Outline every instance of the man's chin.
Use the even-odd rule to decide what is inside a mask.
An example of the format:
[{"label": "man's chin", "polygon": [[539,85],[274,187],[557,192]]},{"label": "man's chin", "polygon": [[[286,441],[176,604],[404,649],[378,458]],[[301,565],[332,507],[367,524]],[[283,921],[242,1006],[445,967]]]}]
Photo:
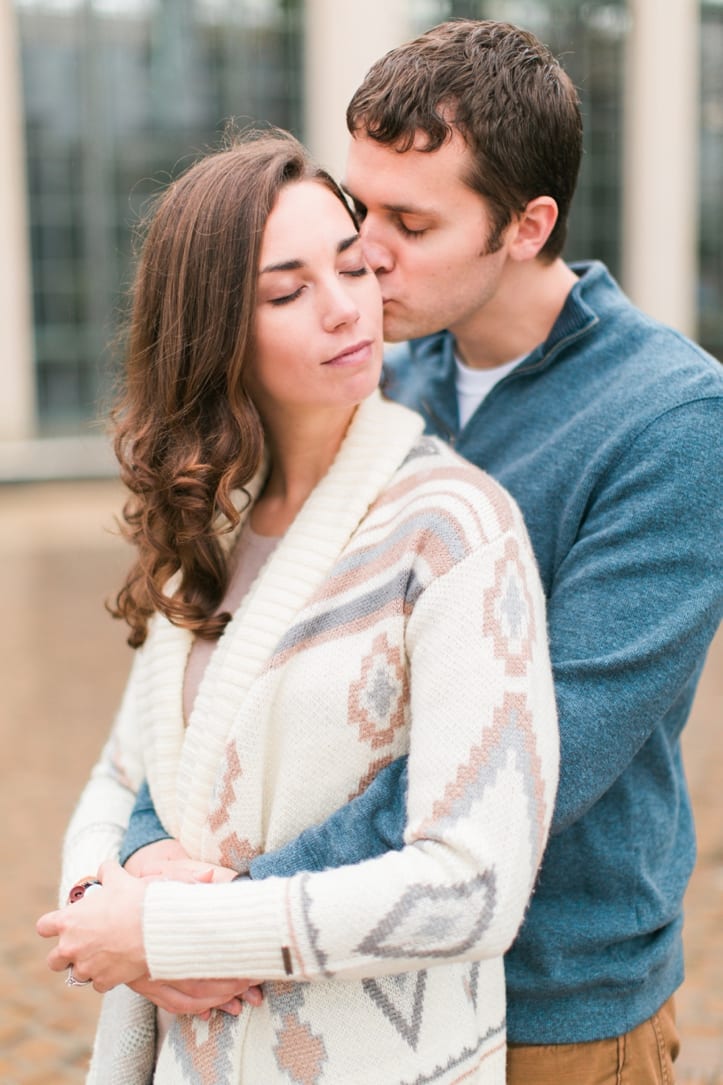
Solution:
[{"label": "man's chin", "polygon": [[416,322],[412,320],[399,319],[399,316],[391,311],[385,306],[383,324],[383,337],[385,342],[390,343],[402,342],[411,338],[415,338],[424,333],[417,331],[414,326]]},{"label": "man's chin", "polygon": [[422,337],[440,329],[430,328],[428,322],[403,321],[405,322],[387,320],[385,317],[383,328],[383,337],[385,342],[391,344]]}]

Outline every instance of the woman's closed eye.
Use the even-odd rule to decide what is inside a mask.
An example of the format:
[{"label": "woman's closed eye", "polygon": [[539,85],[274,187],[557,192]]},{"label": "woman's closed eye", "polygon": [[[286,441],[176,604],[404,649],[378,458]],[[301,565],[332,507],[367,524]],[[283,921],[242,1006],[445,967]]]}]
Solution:
[{"label": "woman's closed eye", "polygon": [[[268,299],[271,305],[277,307],[289,304],[301,296],[305,288],[305,284],[302,284],[293,291],[288,293],[280,294],[274,297]],[[367,265],[361,265],[361,266],[339,270],[339,274],[347,277],[356,278],[363,278],[371,271]]]},{"label": "woman's closed eye", "polygon": [[293,292],[275,297],[269,299],[269,303],[273,306],[282,306],[294,301],[302,294],[304,287],[300,286],[295,290]]}]

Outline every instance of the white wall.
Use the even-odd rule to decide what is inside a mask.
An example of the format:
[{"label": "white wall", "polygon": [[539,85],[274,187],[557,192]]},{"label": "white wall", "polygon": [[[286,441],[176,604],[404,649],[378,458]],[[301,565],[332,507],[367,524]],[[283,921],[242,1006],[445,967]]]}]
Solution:
[{"label": "white wall", "polygon": [[339,180],[343,174],[348,138],[345,121],[346,106],[370,65],[384,53],[411,37],[407,0],[307,0],[305,7],[305,140],[315,158]]},{"label": "white wall", "polygon": [[697,196],[699,72],[698,45],[699,13],[697,0],[629,0],[632,24],[626,61],[624,169],[623,186],[623,285],[635,303],[645,311],[695,338],[696,331],[697,233]]},{"label": "white wall", "polygon": [[21,93],[16,20],[11,0],[0,0],[0,149],[0,221],[3,225],[3,236],[0,248],[0,331],[2,335],[2,350],[0,358],[0,440],[20,440],[32,436],[35,426],[34,381],[30,279]]}]

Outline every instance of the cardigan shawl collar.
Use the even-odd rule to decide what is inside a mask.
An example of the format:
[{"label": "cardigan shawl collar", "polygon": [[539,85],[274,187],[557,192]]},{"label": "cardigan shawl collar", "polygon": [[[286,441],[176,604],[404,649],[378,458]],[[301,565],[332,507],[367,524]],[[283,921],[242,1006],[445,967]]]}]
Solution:
[{"label": "cardigan shawl collar", "polygon": [[[181,841],[190,854],[199,857],[204,823],[210,807],[215,776],[240,705],[289,626],[329,573],[371,505],[390,480],[422,433],[424,421],[417,415],[375,393],[359,406],[333,463],[310,495],[261,571],[215,647],[202,678],[187,728],[183,722],[182,692],[185,669],[193,635],[157,614],[139,665],[137,707],[146,736],[147,774],[158,812],[166,828]],[[252,499],[241,513],[241,523],[228,540],[231,546],[263,485],[266,470],[262,467],[248,487]]]}]

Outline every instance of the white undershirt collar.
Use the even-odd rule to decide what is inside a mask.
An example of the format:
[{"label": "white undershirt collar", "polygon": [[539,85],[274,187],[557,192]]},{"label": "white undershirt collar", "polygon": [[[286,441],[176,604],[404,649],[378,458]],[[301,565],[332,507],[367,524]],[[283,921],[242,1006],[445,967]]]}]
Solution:
[{"label": "white undershirt collar", "polygon": [[521,361],[523,356],[496,367],[480,369],[468,367],[454,351],[455,367],[455,388],[457,396],[460,430],[464,427],[491,389]]}]

